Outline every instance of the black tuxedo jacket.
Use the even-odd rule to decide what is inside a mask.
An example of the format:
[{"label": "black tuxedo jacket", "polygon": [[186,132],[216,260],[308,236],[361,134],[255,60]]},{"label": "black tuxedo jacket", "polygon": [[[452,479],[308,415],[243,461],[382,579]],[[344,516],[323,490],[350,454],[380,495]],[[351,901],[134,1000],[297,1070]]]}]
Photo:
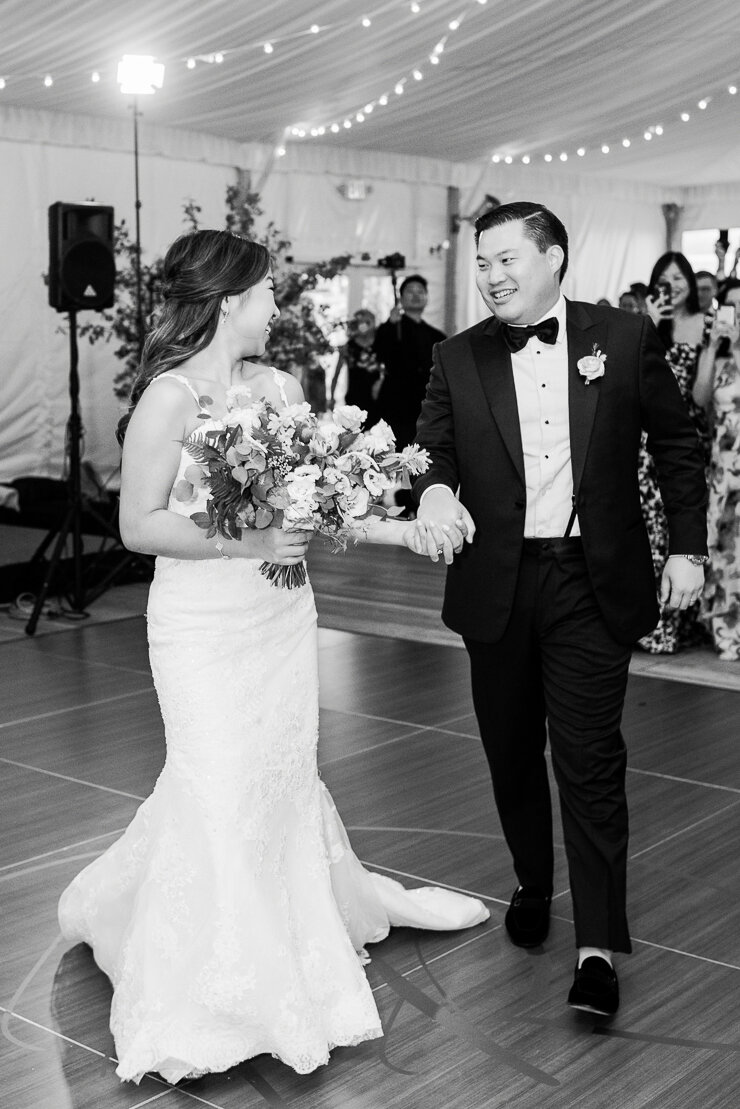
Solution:
[{"label": "black tuxedo jacket", "polygon": [[[638,480],[638,453],[642,428],[648,432],[648,448],[654,458],[669,529],[671,553],[706,554],[706,484],[701,446],[654,326],[648,318],[585,303],[567,302],[570,439],[575,503],[591,582],[605,621],[616,641],[632,644],[654,627],[659,615],[651,553],[641,510]],[[509,617],[521,556],[526,503],[523,453],[511,359],[494,316],[435,346],[431,377],[417,427],[416,441],[432,455],[432,467],[414,483],[417,501],[428,486],[442,482],[458,493],[477,525],[476,536],[448,570],[442,618],[450,628],[471,639],[495,643],[503,634]],[[587,384],[576,368],[579,358],[592,354],[595,346],[607,355],[604,376]]]}]

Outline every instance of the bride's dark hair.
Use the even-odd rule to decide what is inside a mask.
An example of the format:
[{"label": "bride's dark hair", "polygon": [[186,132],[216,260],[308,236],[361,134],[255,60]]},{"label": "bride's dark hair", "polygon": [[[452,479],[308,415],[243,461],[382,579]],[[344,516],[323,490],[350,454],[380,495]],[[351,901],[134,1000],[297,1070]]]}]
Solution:
[{"label": "bride's dark hair", "polygon": [[270,270],[270,256],[266,247],[226,230],[199,230],[180,236],[169,248],[163,261],[163,286],[164,302],[153,327],[145,341],[138,373],[132,385],[128,408],[118,423],[116,436],[121,446],[132,414],[147,385],[157,376],[183,363],[211,342],[217,330],[220,304],[224,297],[241,294],[261,281]]}]

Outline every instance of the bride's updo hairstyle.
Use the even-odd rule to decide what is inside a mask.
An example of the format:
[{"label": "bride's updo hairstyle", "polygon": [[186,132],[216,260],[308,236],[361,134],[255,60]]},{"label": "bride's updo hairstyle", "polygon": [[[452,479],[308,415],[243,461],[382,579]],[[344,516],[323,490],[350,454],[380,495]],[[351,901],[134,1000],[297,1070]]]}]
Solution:
[{"label": "bride's updo hairstyle", "polygon": [[220,305],[223,297],[242,294],[264,279],[270,268],[270,254],[264,246],[226,230],[200,230],[180,236],[168,249],[163,262],[163,285],[164,303],[144,344],[139,371],[132,385],[128,409],[119,421],[116,434],[119,444],[123,444],[126,428],[138,401],[149,383],[160,374],[173,369],[210,344],[218,326]]}]

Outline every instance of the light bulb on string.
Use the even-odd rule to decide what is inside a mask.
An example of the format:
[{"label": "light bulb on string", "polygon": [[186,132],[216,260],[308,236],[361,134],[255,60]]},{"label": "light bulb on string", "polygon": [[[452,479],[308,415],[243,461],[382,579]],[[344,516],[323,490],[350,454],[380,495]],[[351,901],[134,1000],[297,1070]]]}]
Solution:
[{"label": "light bulb on string", "polygon": [[372,25],[372,22],[366,15],[361,21],[363,27],[367,29],[368,28]]},{"label": "light bulb on string", "polygon": [[310,33],[314,34],[318,34],[320,31],[320,27],[316,24],[312,24],[310,28]]},{"label": "light bulb on string", "polygon": [[196,59],[193,57],[189,57],[186,62],[186,67],[191,70],[196,68]]},{"label": "light bulb on string", "polygon": [[6,80],[4,77],[0,77],[0,90],[2,90],[6,88]]},{"label": "light bulb on string", "polygon": [[51,74],[47,74],[44,79],[44,83],[45,87],[50,88],[53,84],[53,78]]},{"label": "light bulb on string", "polygon": [[99,83],[101,79],[99,71],[93,71],[91,75],[91,79],[92,83]]},{"label": "light bulb on string", "polygon": [[680,117],[682,122],[688,122],[690,119],[690,114],[687,112],[682,112]]},{"label": "light bulb on string", "polygon": [[579,158],[580,157],[584,157],[586,153],[586,149],[583,147],[579,147],[576,152]]},{"label": "light bulb on string", "polygon": [[413,76],[415,80],[420,81],[423,79],[423,73],[418,69],[413,69]]},{"label": "light bulb on string", "polygon": [[730,95],[736,95],[737,93],[737,86],[733,85],[729,85],[727,90]]},{"label": "light bulb on string", "polygon": [[529,165],[531,160],[529,155],[524,154],[521,159],[522,163],[526,165]]},{"label": "light bulb on string", "polygon": [[609,154],[610,150],[610,148],[608,144],[604,144],[601,146],[601,150],[602,154]]},{"label": "light bulb on string", "polygon": [[552,154],[548,153],[544,155],[544,161],[548,163],[552,162],[553,159]]},{"label": "light bulb on string", "polygon": [[265,54],[272,54],[274,50],[273,44],[270,42],[265,42],[263,45],[263,50]]}]

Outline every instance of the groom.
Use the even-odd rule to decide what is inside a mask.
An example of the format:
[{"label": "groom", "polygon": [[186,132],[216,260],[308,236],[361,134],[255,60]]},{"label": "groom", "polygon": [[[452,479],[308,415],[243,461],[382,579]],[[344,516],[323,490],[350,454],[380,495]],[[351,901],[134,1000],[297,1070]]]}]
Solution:
[{"label": "groom", "polygon": [[503,205],[476,220],[477,286],[493,316],[436,346],[432,373],[415,440],[432,455],[432,466],[413,486],[419,503],[417,549],[449,563],[442,620],[463,637],[470,659],[474,705],[493,780],[494,795],[518,882],[504,921],[512,942],[527,949],[547,938],[553,882],[552,816],[545,752],[547,734],[559,793],[578,954],[570,1005],[612,1015],[620,1002],[611,953],[631,951],[625,906],[628,821],[625,791],[626,753],[620,727],[632,644],[654,627],[659,615],[649,543],[641,513],[637,467],[641,429],[647,431],[669,527],[670,552],[661,586],[660,604],[684,610],[698,598],[704,582],[706,489],[701,449],[656,331],[649,319],[613,309],[566,301],[559,290],[568,262],[568,235],[559,219],[540,204],[524,202]]}]

